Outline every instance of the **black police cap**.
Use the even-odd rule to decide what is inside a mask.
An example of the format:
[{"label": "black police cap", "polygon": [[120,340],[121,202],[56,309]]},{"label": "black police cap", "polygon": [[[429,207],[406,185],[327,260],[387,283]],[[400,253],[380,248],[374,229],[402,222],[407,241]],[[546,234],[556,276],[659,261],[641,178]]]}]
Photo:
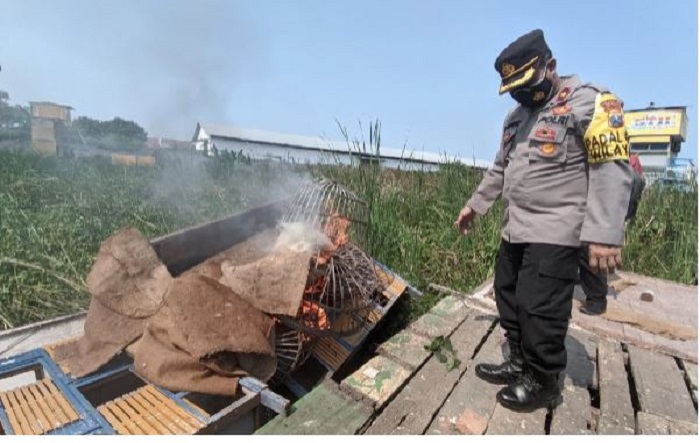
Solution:
[{"label": "black police cap", "polygon": [[499,90],[499,95],[526,85],[531,81],[539,68],[545,64],[552,54],[545,40],[543,30],[537,29],[519,37],[500,53],[495,62],[495,68],[501,76],[502,80]]}]

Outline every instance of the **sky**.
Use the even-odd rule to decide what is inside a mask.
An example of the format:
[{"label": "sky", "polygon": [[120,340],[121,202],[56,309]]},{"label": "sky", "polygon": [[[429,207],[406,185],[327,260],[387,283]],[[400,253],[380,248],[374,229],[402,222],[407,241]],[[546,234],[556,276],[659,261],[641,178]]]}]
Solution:
[{"label": "sky", "polygon": [[513,102],[508,95],[498,96],[499,77],[493,66],[498,53],[520,35],[540,27],[557,60],[559,74],[577,74],[584,81],[606,86],[623,99],[626,108],[646,107],[652,101],[659,106],[688,105],[689,130],[680,156],[697,159],[698,123],[698,6],[695,0],[588,0],[584,2],[549,1],[375,0],[250,0],[246,1],[186,0],[91,0],[0,0],[0,89],[9,92],[11,102],[52,101],[75,107],[74,114],[105,120],[118,117],[138,122],[152,135],[191,139],[198,121],[222,123],[277,132],[342,139],[339,124],[353,137],[367,139],[369,122],[380,120],[383,146],[406,147],[492,161],[498,146],[503,119]]}]

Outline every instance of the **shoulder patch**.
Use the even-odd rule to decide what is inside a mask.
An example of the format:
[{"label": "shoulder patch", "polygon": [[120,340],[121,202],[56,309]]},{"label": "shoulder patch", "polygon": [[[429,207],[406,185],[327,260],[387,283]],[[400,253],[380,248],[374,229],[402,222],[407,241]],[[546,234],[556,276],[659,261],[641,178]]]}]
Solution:
[{"label": "shoulder patch", "polygon": [[613,93],[599,93],[596,97],[593,117],[584,136],[584,141],[588,156],[588,163],[604,163],[619,160],[629,160],[629,138],[624,126],[624,116],[621,103]]}]

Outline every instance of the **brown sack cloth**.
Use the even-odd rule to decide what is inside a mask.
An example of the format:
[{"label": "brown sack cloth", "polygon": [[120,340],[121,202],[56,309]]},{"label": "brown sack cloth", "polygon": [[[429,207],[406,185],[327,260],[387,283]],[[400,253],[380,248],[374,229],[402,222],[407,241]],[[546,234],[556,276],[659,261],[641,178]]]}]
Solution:
[{"label": "brown sack cloth", "polygon": [[267,229],[254,236],[247,239],[212,257],[187,271],[185,273],[193,273],[209,277],[218,280],[222,277],[221,266],[222,262],[227,261],[235,265],[242,265],[250,263],[260,259],[269,254],[278,235],[275,229]]},{"label": "brown sack cloth", "polygon": [[55,349],[55,359],[57,363],[75,377],[82,377],[96,371],[118,354],[127,346],[138,338],[142,333],[145,321],[141,319],[134,319],[117,313],[109,309],[93,297],[90,304],[84,327],[84,335],[78,339],[57,345]]},{"label": "brown sack cloth", "polygon": [[249,303],[255,307],[266,313],[284,315],[295,317],[301,305],[304,290],[306,286],[312,252],[298,252],[285,248],[276,251],[269,255],[252,263],[240,266],[225,260],[221,265],[222,278],[218,281],[227,286]]},{"label": "brown sack cloth", "polygon": [[148,320],[144,335],[135,347],[135,371],[154,384],[176,391],[187,391],[221,395],[236,395],[238,377],[250,375],[264,381],[270,379],[276,370],[276,359],[274,355],[273,320],[263,314],[226,287],[209,278],[195,274],[185,274],[174,281],[166,295],[164,305],[157,315]]},{"label": "brown sack cloth", "polygon": [[154,314],[159,308],[172,278],[166,268],[160,261],[148,240],[135,227],[129,227],[114,234],[101,244],[96,260],[88,276],[87,283],[92,297],[84,328],[84,334],[81,338],[57,346],[55,352],[57,362],[68,370],[74,377],[81,377],[94,372],[107,363],[141,335],[145,324],[143,319]]},{"label": "brown sack cloth", "polygon": [[147,239],[135,227],[128,227],[111,236],[102,243],[95,262],[88,276],[87,282],[90,293],[109,309],[123,315],[136,318],[144,318],[155,314],[162,303],[163,297],[172,279],[166,267],[160,260]]}]

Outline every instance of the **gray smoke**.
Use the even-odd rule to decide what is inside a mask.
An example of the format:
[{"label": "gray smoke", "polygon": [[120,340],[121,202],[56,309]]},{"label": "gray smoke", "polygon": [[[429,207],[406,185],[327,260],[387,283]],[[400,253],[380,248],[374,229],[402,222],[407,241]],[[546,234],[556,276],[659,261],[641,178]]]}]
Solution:
[{"label": "gray smoke", "polygon": [[[264,44],[250,27],[245,16],[245,3],[220,0],[182,0],[125,2],[84,0],[59,1],[17,0],[4,1],[0,18],[0,39],[21,46],[22,50],[0,49],[4,77],[0,89],[8,89],[13,99],[58,101],[75,107],[78,113],[100,119],[110,119],[115,116],[137,121],[153,135],[165,135],[189,139],[198,121],[227,121],[226,111],[243,69],[259,70],[263,61]],[[16,41],[17,33],[27,36],[23,41]]]}]

